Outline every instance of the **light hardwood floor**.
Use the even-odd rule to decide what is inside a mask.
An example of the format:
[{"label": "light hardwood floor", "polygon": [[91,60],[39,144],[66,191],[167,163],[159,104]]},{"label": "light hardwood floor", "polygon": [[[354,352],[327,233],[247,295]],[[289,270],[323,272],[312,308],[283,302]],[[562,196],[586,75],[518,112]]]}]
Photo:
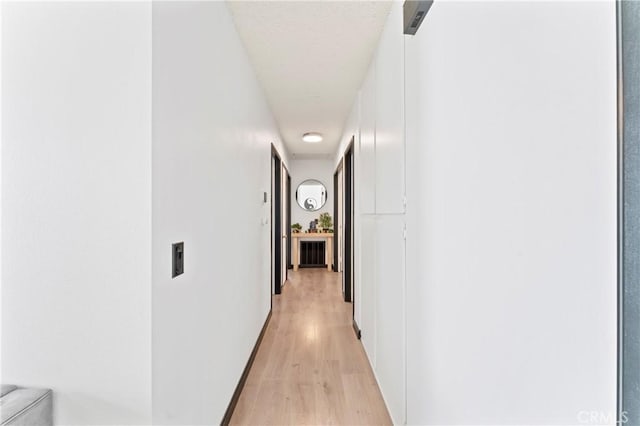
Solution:
[{"label": "light hardwood floor", "polygon": [[231,420],[231,425],[304,425],[337,424],[344,425],[388,425],[392,423],[360,341],[356,339],[352,326],[352,304],[342,301],[340,274],[320,269],[302,269],[296,272],[290,271],[290,279],[283,288],[282,294],[273,298],[272,316]]}]

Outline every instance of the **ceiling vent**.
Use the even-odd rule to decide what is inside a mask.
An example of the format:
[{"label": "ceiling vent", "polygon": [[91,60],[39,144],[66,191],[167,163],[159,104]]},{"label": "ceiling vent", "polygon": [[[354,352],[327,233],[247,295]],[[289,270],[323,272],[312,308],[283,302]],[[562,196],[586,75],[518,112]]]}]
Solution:
[{"label": "ceiling vent", "polygon": [[417,31],[433,3],[433,0],[418,1],[414,0],[406,0],[403,7],[404,15],[404,34],[415,35]]}]

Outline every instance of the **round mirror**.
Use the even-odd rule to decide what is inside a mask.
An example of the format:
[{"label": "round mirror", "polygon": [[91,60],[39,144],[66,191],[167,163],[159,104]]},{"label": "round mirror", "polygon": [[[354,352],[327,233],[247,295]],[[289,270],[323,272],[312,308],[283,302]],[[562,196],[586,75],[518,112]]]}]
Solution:
[{"label": "round mirror", "polygon": [[296,193],[296,199],[299,206],[306,211],[316,211],[323,207],[327,198],[327,192],[325,186],[319,181],[313,179],[309,179],[302,182],[298,187]]}]

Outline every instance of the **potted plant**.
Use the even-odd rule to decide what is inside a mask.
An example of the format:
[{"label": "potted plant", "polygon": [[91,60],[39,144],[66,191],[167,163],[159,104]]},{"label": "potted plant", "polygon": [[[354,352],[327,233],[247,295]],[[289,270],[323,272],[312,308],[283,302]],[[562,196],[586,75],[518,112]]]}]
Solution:
[{"label": "potted plant", "polygon": [[330,214],[325,212],[320,214],[319,223],[321,228],[326,232],[332,232],[332,219]]},{"label": "potted plant", "polygon": [[297,233],[298,233],[302,230],[302,226],[298,223],[291,224],[292,232]]}]

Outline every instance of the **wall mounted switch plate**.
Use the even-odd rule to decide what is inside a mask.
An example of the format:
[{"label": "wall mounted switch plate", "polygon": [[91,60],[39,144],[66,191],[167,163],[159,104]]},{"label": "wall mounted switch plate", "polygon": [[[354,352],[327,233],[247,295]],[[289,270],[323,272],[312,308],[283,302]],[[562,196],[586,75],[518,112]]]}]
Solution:
[{"label": "wall mounted switch plate", "polygon": [[179,275],[181,275],[184,271],[184,242],[181,242],[172,244],[172,279]]}]

